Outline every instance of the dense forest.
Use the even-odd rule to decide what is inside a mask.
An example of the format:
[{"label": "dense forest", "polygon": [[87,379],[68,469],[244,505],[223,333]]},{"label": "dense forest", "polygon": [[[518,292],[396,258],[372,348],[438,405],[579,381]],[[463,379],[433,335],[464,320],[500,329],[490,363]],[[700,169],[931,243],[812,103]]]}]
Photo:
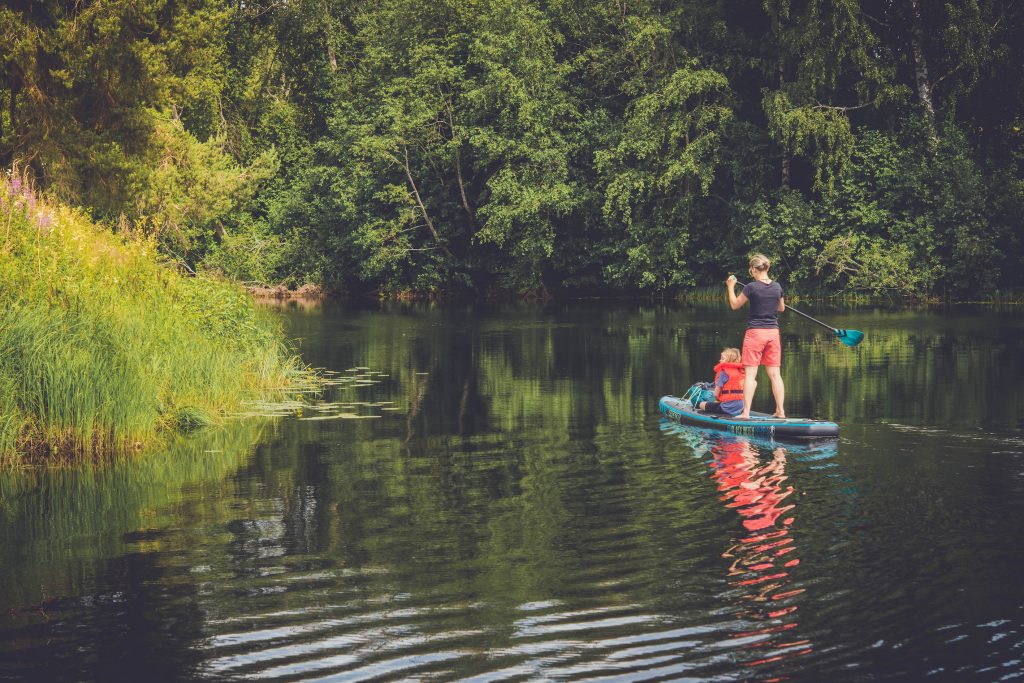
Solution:
[{"label": "dense forest", "polygon": [[979,298],[1021,289],[1024,123],[1024,6],[1005,0],[763,0],[756,2],[625,0],[376,0],[6,0],[0,14],[0,161],[54,198],[80,206],[115,231],[146,232],[184,271],[215,272],[250,283],[322,284],[339,291],[404,296],[483,291],[540,294],[557,291],[675,293],[718,284],[755,249],[776,258],[775,275],[797,289]]}]

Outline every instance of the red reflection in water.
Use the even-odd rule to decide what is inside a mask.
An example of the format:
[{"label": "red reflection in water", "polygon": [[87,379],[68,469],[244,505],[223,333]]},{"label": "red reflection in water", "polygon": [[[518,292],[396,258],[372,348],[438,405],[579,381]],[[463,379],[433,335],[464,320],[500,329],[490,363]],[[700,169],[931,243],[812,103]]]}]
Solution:
[{"label": "red reflection in water", "polygon": [[791,512],[795,506],[786,500],[793,494],[793,487],[787,484],[785,471],[787,451],[781,447],[764,453],[744,438],[717,438],[710,449],[712,474],[727,508],[734,509],[740,515],[746,534],[738,537],[722,557],[732,560],[728,573],[730,585],[740,589],[744,608],[739,615],[744,618],[769,622],[762,628],[735,634],[736,638],[758,637],[756,641],[744,647],[763,649],[763,653],[745,664],[751,668],[811,653],[812,646],[809,640],[782,640],[782,635],[798,626],[795,618],[798,607],[796,599],[805,589],[789,587],[791,581],[790,570],[800,564],[790,531],[795,519]]}]

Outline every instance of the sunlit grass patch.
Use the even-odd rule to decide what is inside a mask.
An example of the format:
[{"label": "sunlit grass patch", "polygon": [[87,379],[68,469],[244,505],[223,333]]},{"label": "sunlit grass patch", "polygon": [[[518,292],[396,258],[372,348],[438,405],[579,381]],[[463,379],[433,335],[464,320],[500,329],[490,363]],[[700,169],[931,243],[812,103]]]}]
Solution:
[{"label": "sunlit grass patch", "polygon": [[92,223],[84,214],[41,198],[18,176],[0,178],[0,368],[0,463],[13,466],[28,459],[44,461],[139,449],[161,432],[186,431],[220,422],[244,401],[289,386],[304,370],[284,344],[279,324],[272,313],[257,308],[242,289],[225,281],[181,275],[158,255],[153,241],[138,235],[116,235]]}]

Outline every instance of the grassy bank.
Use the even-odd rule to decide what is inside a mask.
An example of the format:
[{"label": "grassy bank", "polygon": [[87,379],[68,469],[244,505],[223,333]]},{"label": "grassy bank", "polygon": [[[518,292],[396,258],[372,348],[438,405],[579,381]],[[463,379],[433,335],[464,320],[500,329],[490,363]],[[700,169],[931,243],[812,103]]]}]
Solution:
[{"label": "grassy bank", "polygon": [[184,277],[161,260],[150,240],[130,235],[113,235],[73,209],[41,199],[17,176],[0,180],[0,464],[94,456],[111,451],[140,448],[162,432],[216,422],[246,399],[285,386],[299,368],[283,344],[279,327],[270,313],[259,311],[240,287],[201,277]]}]

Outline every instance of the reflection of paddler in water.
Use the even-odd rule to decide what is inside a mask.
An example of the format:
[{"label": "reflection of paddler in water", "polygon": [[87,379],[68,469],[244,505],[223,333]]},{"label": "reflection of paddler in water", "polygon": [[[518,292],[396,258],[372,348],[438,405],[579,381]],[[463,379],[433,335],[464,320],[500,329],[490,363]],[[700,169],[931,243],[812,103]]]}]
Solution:
[{"label": "reflection of paddler in water", "polygon": [[750,647],[771,647],[774,653],[748,663],[752,666],[810,653],[811,649],[809,640],[777,641],[770,634],[783,633],[796,627],[797,623],[791,620],[798,607],[793,599],[804,589],[786,590],[792,568],[799,564],[790,530],[794,520],[792,513],[795,504],[786,501],[793,493],[793,487],[785,484],[786,449],[776,445],[769,460],[745,438],[723,437],[715,440],[711,448],[713,477],[727,506],[738,511],[747,533],[736,541],[722,556],[732,561],[729,571],[730,584],[744,591],[743,599],[755,604],[742,615],[748,618],[779,621],[762,629],[741,633],[737,637],[765,636]]}]

